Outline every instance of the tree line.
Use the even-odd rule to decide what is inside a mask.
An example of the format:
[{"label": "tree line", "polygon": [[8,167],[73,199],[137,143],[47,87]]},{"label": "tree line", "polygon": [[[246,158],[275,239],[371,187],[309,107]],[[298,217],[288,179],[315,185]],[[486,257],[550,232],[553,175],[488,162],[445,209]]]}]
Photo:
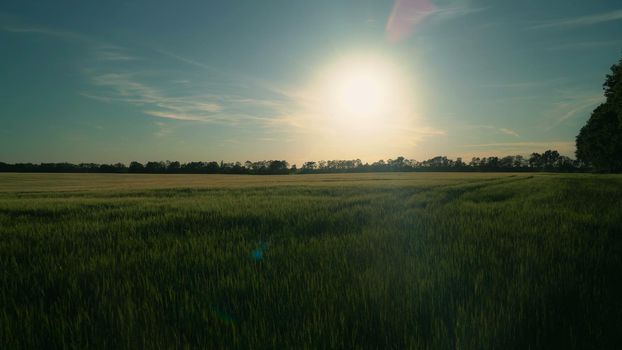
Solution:
[{"label": "tree line", "polygon": [[80,173],[136,173],[159,174],[288,174],[380,172],[450,171],[499,172],[507,171],[528,172],[538,171],[561,172],[576,172],[590,170],[583,162],[560,155],[556,150],[547,150],[541,154],[533,153],[528,157],[517,155],[502,157],[475,157],[466,163],[462,158],[450,159],[445,156],[437,156],[424,161],[418,161],[400,156],[394,159],[382,160],[371,163],[363,163],[360,159],[350,160],[326,160],[304,162],[300,168],[295,165],[290,165],[286,160],[273,160],[237,162],[193,162],[181,163],[177,161],[149,161],[144,164],[134,161],[127,165],[123,163],[107,164],[85,163],[76,164],[68,163],[42,163],[38,164],[26,163],[9,164],[0,162],[0,172]]}]

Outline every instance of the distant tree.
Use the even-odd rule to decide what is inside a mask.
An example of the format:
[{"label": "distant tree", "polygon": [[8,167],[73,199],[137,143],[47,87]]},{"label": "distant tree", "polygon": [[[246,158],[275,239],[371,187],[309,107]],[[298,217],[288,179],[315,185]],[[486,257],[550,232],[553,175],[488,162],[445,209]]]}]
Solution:
[{"label": "distant tree", "polygon": [[556,169],[560,171],[568,171],[566,172],[575,171],[579,166],[575,163],[577,162],[568,157],[564,156],[560,156],[557,160],[553,166]]},{"label": "distant tree", "polygon": [[394,160],[390,159],[387,161],[387,165],[392,169],[390,170],[398,170],[404,168],[406,164],[405,163],[405,159],[403,156],[399,156]]},{"label": "distant tree", "polygon": [[139,173],[144,171],[144,165],[136,161],[132,161],[130,164],[129,168],[129,172],[135,173]]},{"label": "distant tree", "polygon": [[525,166],[526,164],[526,162],[523,156],[521,155],[516,155],[514,158],[513,168],[520,168]]},{"label": "distant tree", "polygon": [[537,153],[532,153],[530,156],[528,163],[531,168],[537,168],[539,169],[543,167],[543,159],[541,154]]},{"label": "distant tree", "polygon": [[161,173],[165,172],[166,168],[166,163],[161,161],[150,161],[145,164],[145,171],[149,173]]},{"label": "distant tree", "polygon": [[120,173],[127,172],[127,169],[128,170],[125,164],[121,163],[116,163],[112,165],[115,169],[115,173],[116,172]]},{"label": "distant tree", "polygon": [[310,162],[305,162],[302,166],[301,171],[304,172],[312,172],[318,168],[318,167],[317,163],[313,161],[308,161]]},{"label": "distant tree", "polygon": [[245,169],[240,162],[234,162],[231,169],[232,173],[240,174],[245,173]]},{"label": "distant tree", "polygon": [[97,169],[96,167],[96,171],[104,173],[112,173],[116,172],[116,170],[114,166],[109,164],[101,164]]},{"label": "distant tree", "polygon": [[497,169],[499,166],[499,158],[495,156],[491,157],[489,157],[487,162],[486,167],[490,169]]},{"label": "distant tree", "polygon": [[407,165],[412,169],[419,167],[421,164],[420,162],[414,159],[408,159],[407,161]]},{"label": "distant tree", "polygon": [[[220,168],[219,163],[215,162],[216,161],[213,161],[206,163],[204,167],[206,173],[218,173]],[[221,160],[221,164],[223,163]]]},{"label": "distant tree", "polygon": [[484,168],[486,168],[488,165],[488,158],[486,157],[482,157],[480,160],[480,162],[479,167]]},{"label": "distant tree", "polygon": [[427,167],[436,168],[440,168],[447,167],[449,166],[449,162],[446,156],[437,156],[422,162],[422,165]]},{"label": "distant tree", "polygon": [[110,166],[105,164],[101,165],[93,163],[81,163],[77,165],[77,167],[80,172],[88,172],[86,173],[95,172],[111,172]]},{"label": "distant tree", "polygon": [[233,163],[221,161],[220,166],[220,168],[218,172],[221,173],[229,174],[234,173],[234,170],[235,164]]},{"label": "distant tree", "polygon": [[268,170],[269,169],[270,174],[280,174],[287,173],[289,164],[284,160],[273,160],[269,162]]},{"label": "distant tree", "polygon": [[181,166],[182,171],[185,173],[191,173],[193,174],[202,173],[204,169],[204,162],[190,162],[182,165]]},{"label": "distant tree", "polygon": [[560,154],[555,150],[548,150],[543,153],[541,157],[542,161],[544,167],[548,169],[553,168],[556,163],[560,157]]},{"label": "distant tree", "polygon": [[622,171],[622,59],[618,63],[611,67],[612,74],[607,75],[603,88],[606,98],[606,102],[597,107],[592,113],[590,118],[585,125],[580,131],[576,139],[576,155],[579,161],[592,165],[596,170],[616,172]]},{"label": "distant tree", "polygon": [[384,171],[385,167],[386,164],[384,160],[381,159],[376,162],[372,163],[371,167],[372,171]]},{"label": "distant tree", "polygon": [[512,168],[514,164],[515,157],[513,156],[506,156],[498,160],[498,166],[501,168]]},{"label": "distant tree", "polygon": [[175,173],[179,171],[181,167],[181,165],[179,161],[167,161],[166,164],[166,168],[167,172],[170,172]]}]

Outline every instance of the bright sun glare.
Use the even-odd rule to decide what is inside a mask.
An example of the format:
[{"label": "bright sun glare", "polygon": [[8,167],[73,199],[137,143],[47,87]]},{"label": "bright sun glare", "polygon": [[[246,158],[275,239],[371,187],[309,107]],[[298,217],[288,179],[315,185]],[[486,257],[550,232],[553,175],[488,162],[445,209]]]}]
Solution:
[{"label": "bright sun glare", "polygon": [[398,153],[407,151],[414,141],[413,131],[417,122],[417,96],[412,75],[407,65],[398,59],[387,54],[370,52],[356,52],[344,55],[320,69],[299,96],[303,108],[300,117],[310,134],[313,134],[310,152],[338,152],[343,157],[349,157],[363,151],[372,154],[389,151]]},{"label": "bright sun glare", "polygon": [[349,126],[368,127],[374,127],[384,122],[388,122],[392,114],[402,105],[402,85],[398,75],[388,60],[373,56],[355,56],[342,60],[328,69],[322,80],[321,88],[325,97],[323,101],[327,101],[328,114],[339,124],[345,124]]},{"label": "bright sun glare", "polygon": [[354,70],[347,72],[342,76],[338,77],[335,83],[336,87],[334,94],[338,114],[362,118],[373,116],[383,112],[387,110],[389,85],[385,77],[379,75],[368,67],[361,67],[361,69]]}]

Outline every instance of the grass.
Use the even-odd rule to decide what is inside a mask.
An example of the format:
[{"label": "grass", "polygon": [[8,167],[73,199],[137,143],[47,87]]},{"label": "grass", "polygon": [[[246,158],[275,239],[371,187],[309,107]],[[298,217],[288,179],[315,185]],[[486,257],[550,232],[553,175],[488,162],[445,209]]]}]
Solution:
[{"label": "grass", "polygon": [[486,174],[425,174],[372,174],[276,176],[45,174],[0,174],[0,348],[399,348],[467,349],[478,348],[613,348],[622,342],[622,175]]}]

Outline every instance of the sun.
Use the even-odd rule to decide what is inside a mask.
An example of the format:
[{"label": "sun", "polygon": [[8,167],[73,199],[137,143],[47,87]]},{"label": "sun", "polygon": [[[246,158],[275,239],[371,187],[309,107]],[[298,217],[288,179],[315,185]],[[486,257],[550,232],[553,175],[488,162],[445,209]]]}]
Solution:
[{"label": "sun", "polygon": [[335,79],[333,95],[335,111],[338,115],[356,118],[366,118],[376,116],[388,110],[390,85],[387,78],[371,67],[359,67],[346,71]]},{"label": "sun", "polygon": [[391,116],[402,103],[400,90],[401,82],[399,76],[390,61],[374,56],[353,56],[345,58],[330,68],[324,76],[322,86],[327,112],[338,124],[344,124],[350,127],[373,127],[389,120]]},{"label": "sun", "polygon": [[336,57],[329,57],[325,62],[319,62],[316,69],[308,70],[311,74],[307,83],[297,90],[292,90],[291,94],[296,100],[299,107],[287,120],[294,120],[301,131],[301,138],[309,139],[308,152],[338,152],[343,157],[351,157],[363,152],[380,155],[390,149],[400,154],[413,145],[417,136],[413,133],[419,120],[420,111],[419,94],[411,64],[392,52],[363,50],[352,52],[342,52]]}]

